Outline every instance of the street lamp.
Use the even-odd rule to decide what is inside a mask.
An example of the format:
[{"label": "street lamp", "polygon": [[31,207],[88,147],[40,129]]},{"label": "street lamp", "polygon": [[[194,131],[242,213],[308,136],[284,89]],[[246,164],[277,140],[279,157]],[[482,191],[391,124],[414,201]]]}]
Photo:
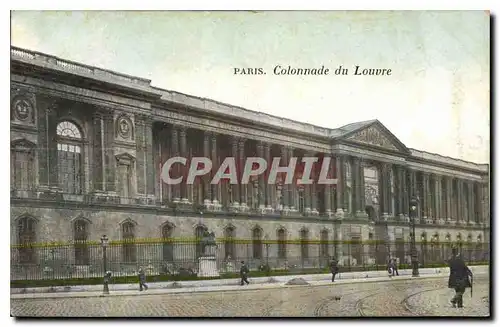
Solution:
[{"label": "street lamp", "polygon": [[416,245],[415,222],[415,221],[417,217],[418,199],[416,198],[412,198],[410,202],[410,217],[411,239],[411,253],[412,273],[412,277],[418,277],[419,275],[418,265],[418,261]]},{"label": "street lamp", "polygon": [[107,269],[107,248],[109,239],[108,239],[106,235],[101,236],[101,244],[103,251],[103,261],[104,275],[104,279],[103,294],[109,294],[109,290],[108,283],[109,283]]}]

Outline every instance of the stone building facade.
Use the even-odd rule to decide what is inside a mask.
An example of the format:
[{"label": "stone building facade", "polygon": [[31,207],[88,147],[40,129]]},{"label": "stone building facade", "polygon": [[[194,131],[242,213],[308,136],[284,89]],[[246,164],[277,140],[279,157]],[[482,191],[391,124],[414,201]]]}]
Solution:
[{"label": "stone building facade", "polygon": [[[419,196],[420,202],[416,231],[418,240],[439,241],[488,242],[490,230],[489,199],[489,165],[472,163],[408,148],[377,120],[359,122],[333,129],[319,127],[151,86],[151,81],[80,64],[44,54],[12,47],[11,55],[11,239],[13,244],[36,242],[98,240],[105,233],[111,240],[172,237],[193,237],[206,228],[220,238],[287,240],[297,239],[336,240],[406,240],[410,234],[408,213],[410,196]],[[167,186],[160,177],[162,163],[171,156],[209,156],[217,167],[227,155],[243,160],[247,156],[281,157],[284,163],[291,157],[313,156],[332,157],[330,172],[338,181],[338,185],[268,185],[263,175],[248,185],[208,184],[206,177],[191,185]],[[325,249],[318,246],[318,250],[346,257],[345,248]],[[76,263],[80,260],[76,249],[70,256]],[[28,254],[21,261],[37,260]],[[282,255],[280,247],[276,247],[275,257]],[[237,248],[233,256],[245,256]],[[149,257],[153,254],[143,253],[138,257]]]}]

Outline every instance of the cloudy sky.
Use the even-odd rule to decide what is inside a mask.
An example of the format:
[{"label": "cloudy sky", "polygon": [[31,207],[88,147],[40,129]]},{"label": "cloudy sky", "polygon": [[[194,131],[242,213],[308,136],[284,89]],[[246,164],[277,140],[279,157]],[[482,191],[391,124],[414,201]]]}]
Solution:
[{"label": "cloudy sky", "polygon": [[[217,100],[251,109],[331,128],[362,120],[378,119],[409,147],[475,162],[489,162],[489,15],[483,11],[467,12],[136,12],[12,12],[12,44],[76,61],[150,79],[155,86]],[[271,73],[276,65],[310,68],[325,66],[333,70],[341,65],[351,71],[355,65],[365,68],[391,68],[392,76],[276,76]],[[233,75],[233,67],[261,67],[268,72],[263,76]]]}]

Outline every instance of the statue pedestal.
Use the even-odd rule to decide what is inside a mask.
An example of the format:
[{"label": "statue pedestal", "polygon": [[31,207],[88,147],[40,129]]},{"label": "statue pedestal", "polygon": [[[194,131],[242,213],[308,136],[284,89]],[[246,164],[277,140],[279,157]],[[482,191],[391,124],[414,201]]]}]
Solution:
[{"label": "statue pedestal", "polygon": [[219,277],[219,272],[217,268],[217,264],[215,256],[204,256],[199,258],[198,277]]},{"label": "statue pedestal", "polygon": [[198,277],[219,277],[219,272],[217,268],[216,253],[217,245],[207,245],[204,252],[205,252],[203,256],[199,257]]}]

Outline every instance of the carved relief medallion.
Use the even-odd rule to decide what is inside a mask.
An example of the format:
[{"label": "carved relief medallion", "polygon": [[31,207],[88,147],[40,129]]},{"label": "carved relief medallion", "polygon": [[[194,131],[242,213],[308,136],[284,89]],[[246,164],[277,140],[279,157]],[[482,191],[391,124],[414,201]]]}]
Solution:
[{"label": "carved relief medallion", "polygon": [[32,113],[32,107],[31,103],[27,100],[22,98],[17,98],[19,99],[14,100],[13,105],[14,114],[18,120],[23,121],[27,120],[31,115]]},{"label": "carved relief medallion", "polygon": [[131,138],[131,134],[132,128],[131,121],[126,117],[123,116],[118,118],[117,125],[117,131],[120,136],[125,139],[127,139]]}]

